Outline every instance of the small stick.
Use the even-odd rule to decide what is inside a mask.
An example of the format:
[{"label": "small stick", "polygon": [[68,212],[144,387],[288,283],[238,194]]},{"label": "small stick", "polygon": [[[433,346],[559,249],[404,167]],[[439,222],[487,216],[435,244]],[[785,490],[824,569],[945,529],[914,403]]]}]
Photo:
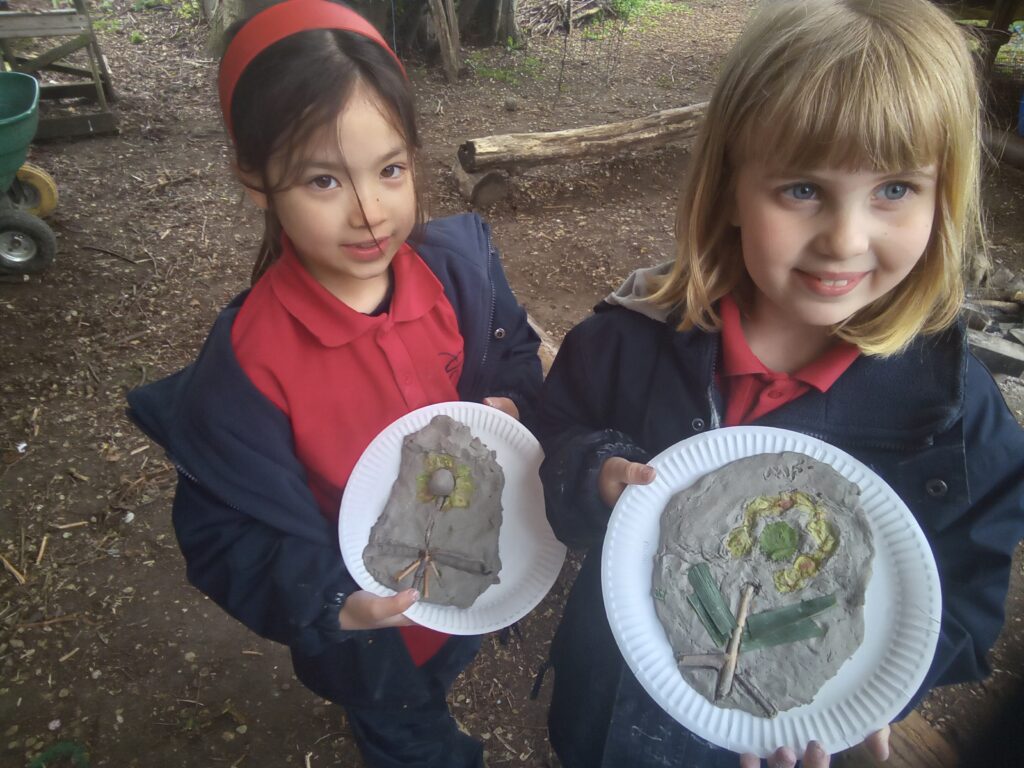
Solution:
[{"label": "small stick", "polygon": [[59,659],[59,663],[63,663],[75,655],[80,649],[78,646],[71,651],[66,654]]},{"label": "small stick", "polygon": [[423,558],[421,558],[412,562],[404,569],[395,576],[395,581],[400,582],[416,569],[420,564]]},{"label": "small stick", "polygon": [[6,567],[10,572],[15,581],[19,584],[25,584],[27,580],[24,576],[21,571],[14,567],[8,559],[2,555],[0,555],[0,560],[3,560],[4,567]]},{"label": "small stick", "polygon": [[79,521],[71,523],[63,524],[51,524],[50,527],[59,530],[64,530],[82,526],[90,524],[88,521]]},{"label": "small stick", "polygon": [[734,679],[755,702],[765,710],[767,717],[772,718],[778,714],[778,710],[764,695],[755,685],[740,674],[736,674]]},{"label": "small stick", "polygon": [[747,584],[743,589],[737,614],[737,621],[729,643],[723,667],[718,679],[715,696],[717,700],[729,694],[731,690],[739,649],[742,634],[746,621],[750,603],[754,590],[754,584]]},{"label": "small stick", "polygon": [[136,260],[117,252],[97,246],[89,245],[82,245],[79,247],[89,250],[112,256],[128,263],[137,265],[145,262],[145,260]]},{"label": "small stick", "polygon": [[[684,654],[676,657],[679,666],[704,668],[713,669],[721,673],[726,657],[722,654]],[[778,714],[778,710],[755,685],[738,672],[734,672],[734,681],[750,696],[753,701],[765,711],[767,717],[772,718]]]},{"label": "small stick", "polygon": [[43,536],[40,544],[35,562],[36,566],[40,565],[40,564],[45,552],[49,537],[49,535],[47,534]]},{"label": "small stick", "polygon": [[52,624],[60,623],[68,621],[74,621],[79,619],[80,613],[75,613],[36,622],[25,623],[17,625],[17,629],[31,628],[48,626]]},{"label": "small stick", "polygon": [[677,656],[677,662],[679,666],[690,667],[703,667],[712,668],[720,671],[724,665],[726,657],[722,654],[684,654]]},{"label": "small stick", "polygon": [[19,584],[22,585],[26,584],[27,580],[9,560],[1,554],[0,559],[5,567],[14,577]]}]

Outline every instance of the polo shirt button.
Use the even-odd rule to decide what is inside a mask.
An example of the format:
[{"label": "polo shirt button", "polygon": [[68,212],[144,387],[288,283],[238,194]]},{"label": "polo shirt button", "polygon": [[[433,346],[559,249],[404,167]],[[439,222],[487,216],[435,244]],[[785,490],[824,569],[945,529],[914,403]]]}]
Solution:
[{"label": "polo shirt button", "polygon": [[946,482],[939,478],[932,478],[926,482],[925,487],[928,494],[933,497],[943,497],[948,491],[948,486]]},{"label": "polo shirt button", "polygon": [[691,426],[694,431],[700,431],[704,429],[705,425],[704,419],[696,418],[691,421]]},{"label": "polo shirt button", "polygon": [[778,399],[782,397],[784,393],[779,390],[769,390],[766,394],[768,398],[773,399]]}]

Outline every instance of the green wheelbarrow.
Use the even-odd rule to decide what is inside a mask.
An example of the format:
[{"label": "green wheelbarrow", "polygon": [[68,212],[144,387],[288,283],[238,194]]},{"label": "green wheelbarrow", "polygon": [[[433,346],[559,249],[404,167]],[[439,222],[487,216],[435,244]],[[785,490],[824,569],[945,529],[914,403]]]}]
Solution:
[{"label": "green wheelbarrow", "polygon": [[0,71],[0,273],[25,274],[38,272],[50,265],[55,257],[57,244],[53,231],[36,213],[47,214],[56,204],[56,188],[51,177],[40,169],[24,162],[38,123],[39,84],[33,77],[21,73]]}]

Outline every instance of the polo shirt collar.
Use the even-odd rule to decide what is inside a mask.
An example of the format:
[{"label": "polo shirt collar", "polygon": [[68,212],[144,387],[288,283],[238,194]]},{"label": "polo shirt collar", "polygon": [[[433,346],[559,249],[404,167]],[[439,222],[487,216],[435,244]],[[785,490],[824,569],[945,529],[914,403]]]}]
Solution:
[{"label": "polo shirt collar", "polygon": [[393,290],[390,308],[380,315],[371,316],[356,311],[334,296],[311,275],[299,260],[289,239],[282,236],[282,255],[265,276],[278,300],[293,317],[324,345],[330,347],[342,346],[365,333],[382,325],[412,321],[428,313],[443,296],[443,287],[433,273],[407,243],[403,243],[391,263],[391,275]]},{"label": "polo shirt collar", "polygon": [[767,368],[751,350],[743,333],[738,305],[731,294],[721,297],[719,308],[722,324],[723,376],[763,375],[774,379],[791,378],[803,382],[825,393],[861,354],[855,345],[839,340],[820,356],[792,374],[781,374]]}]

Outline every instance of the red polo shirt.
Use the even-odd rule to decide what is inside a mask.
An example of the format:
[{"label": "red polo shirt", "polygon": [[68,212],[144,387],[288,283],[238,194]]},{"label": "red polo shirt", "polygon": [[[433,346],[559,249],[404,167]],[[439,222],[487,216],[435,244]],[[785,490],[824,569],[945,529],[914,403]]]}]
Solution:
[{"label": "red polo shirt", "polygon": [[812,388],[825,393],[860,354],[856,346],[840,340],[815,360],[792,374],[775,372],[767,368],[751,351],[742,330],[739,309],[731,295],[721,298],[719,309],[722,320],[723,365],[720,374],[720,382],[726,401],[725,426],[749,424],[766,414],[804,394]]},{"label": "red polo shirt", "polygon": [[[383,313],[371,316],[355,311],[327,291],[302,267],[286,237],[282,257],[258,280],[240,310],[232,328],[233,347],[241,367],[257,388],[290,418],[297,456],[306,469],[310,486],[325,518],[336,522],[342,493],[355,463],[369,442],[392,421],[421,406],[459,399],[456,387],[463,368],[463,343],[455,314],[436,276],[406,243],[392,261],[392,288],[390,304]],[[402,633],[414,661],[420,665],[437,651],[448,636],[420,627],[402,627]]]}]

